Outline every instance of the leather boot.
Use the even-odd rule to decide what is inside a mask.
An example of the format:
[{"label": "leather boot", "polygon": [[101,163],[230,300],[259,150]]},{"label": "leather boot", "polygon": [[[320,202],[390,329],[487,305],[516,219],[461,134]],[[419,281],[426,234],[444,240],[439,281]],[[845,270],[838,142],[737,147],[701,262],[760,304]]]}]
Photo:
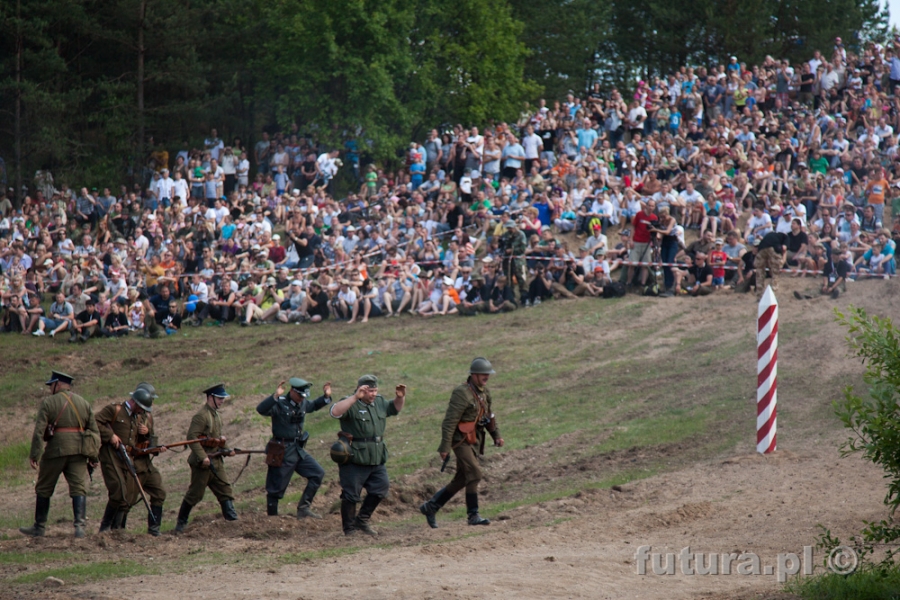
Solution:
[{"label": "leather boot", "polygon": [[110,502],[107,503],[100,525],[99,534],[110,530],[112,523],[117,511],[116,507]]},{"label": "leather boot", "polygon": [[127,508],[122,511],[121,520],[119,527],[121,529],[126,529],[128,515],[131,508]]},{"label": "leather boot", "polygon": [[382,500],[381,497],[372,494],[368,494],[364,500],[354,523],[356,529],[370,536],[378,536],[377,532],[369,526],[369,521],[373,513]]},{"label": "leather boot", "polygon": [[111,530],[115,530],[122,529],[122,522],[125,517],[126,513],[123,509],[117,507],[112,519],[110,527]]},{"label": "leather boot", "polygon": [[310,484],[308,484],[298,504],[296,515],[298,519],[309,518],[321,519],[321,516],[311,510],[311,504],[319,485],[315,485],[312,490]]},{"label": "leather boot", "polygon": [[220,503],[223,517],[224,517],[226,521],[234,521],[238,520],[238,516],[235,510],[232,500],[225,500]]},{"label": "leather boot", "polygon": [[267,516],[278,516],[278,507],[279,499],[276,497],[267,497]]},{"label": "leather boot", "polygon": [[341,498],[341,511],[342,527],[345,535],[351,535],[356,532],[355,524],[357,508],[357,503],[352,501]]},{"label": "leather boot", "polygon": [[437,528],[436,513],[452,498],[452,494],[448,493],[446,487],[436,492],[434,496],[419,507],[420,512],[425,516],[428,524],[431,528]]},{"label": "leather boot", "polygon": [[490,521],[487,519],[480,516],[478,512],[478,494],[477,493],[466,493],[466,502],[468,518],[468,525],[489,525]]},{"label": "leather boot", "polygon": [[72,498],[72,506],[73,508],[75,536],[77,538],[85,538],[86,510],[86,496],[77,496]]},{"label": "leather boot", "polygon": [[155,537],[160,536],[160,530],[163,513],[163,506],[155,506],[151,506],[151,511],[148,515],[148,534]]},{"label": "leather boot", "polygon": [[193,507],[193,506],[188,504],[187,502],[183,501],[181,506],[177,517],[176,526],[174,530],[175,533],[183,533],[184,529],[188,522],[189,516]]},{"label": "leather boot", "polygon": [[34,537],[41,537],[45,535],[45,527],[48,516],[50,504],[50,498],[36,496],[35,515],[34,523],[32,527],[24,528],[18,528],[21,533]]}]

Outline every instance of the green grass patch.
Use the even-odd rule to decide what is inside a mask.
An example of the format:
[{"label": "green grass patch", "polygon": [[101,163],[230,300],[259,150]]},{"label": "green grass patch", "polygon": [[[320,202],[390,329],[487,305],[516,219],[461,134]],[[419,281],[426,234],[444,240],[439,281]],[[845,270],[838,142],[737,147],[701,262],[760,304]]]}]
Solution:
[{"label": "green grass patch", "polygon": [[787,583],[784,590],[807,600],[897,600],[900,596],[900,568],[896,567],[885,572],[877,570],[867,570],[854,573],[848,576],[839,575],[831,572],[811,577],[795,578]]},{"label": "green grass patch", "polygon": [[0,552],[0,564],[38,564],[59,561],[70,560],[72,555],[68,553],[52,552]]},{"label": "green grass patch", "polygon": [[13,584],[23,584],[38,583],[51,576],[61,579],[67,583],[82,583],[88,581],[93,581],[142,575],[158,574],[162,571],[156,566],[146,566],[130,560],[122,560],[118,561],[107,561],[61,566],[25,574],[12,579]]},{"label": "green grass patch", "polygon": [[30,442],[24,440],[23,442],[15,443],[0,448],[0,469],[5,475],[13,471],[24,471],[29,468],[28,461],[30,450]]}]

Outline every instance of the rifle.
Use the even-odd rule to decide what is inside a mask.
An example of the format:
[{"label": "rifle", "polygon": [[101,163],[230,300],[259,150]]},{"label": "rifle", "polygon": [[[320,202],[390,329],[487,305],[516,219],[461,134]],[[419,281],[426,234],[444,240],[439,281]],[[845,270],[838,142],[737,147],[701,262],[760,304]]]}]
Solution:
[{"label": "rifle", "polygon": [[129,453],[136,458],[146,456],[152,454],[158,454],[162,449],[166,449],[183,446],[195,443],[199,443],[205,447],[223,447],[225,442],[219,438],[209,438],[205,436],[201,436],[200,438],[191,440],[182,441],[170,444],[148,447],[149,442],[144,442],[143,444],[128,448]]},{"label": "rifle", "polygon": [[[247,455],[246,462],[230,485],[235,485],[248,465],[252,454],[267,454],[266,450],[244,450],[237,448],[232,449],[224,448],[223,449],[212,453],[207,454],[208,458],[212,459],[217,457],[230,455],[233,451],[235,455]],[[210,461],[209,467],[213,474],[222,481],[226,483],[218,473]]]},{"label": "rifle", "polygon": [[116,449],[116,452],[125,464],[129,472],[136,482],[142,500],[148,511],[149,518],[156,524],[156,517],[152,511],[132,461],[124,444],[120,443]]}]

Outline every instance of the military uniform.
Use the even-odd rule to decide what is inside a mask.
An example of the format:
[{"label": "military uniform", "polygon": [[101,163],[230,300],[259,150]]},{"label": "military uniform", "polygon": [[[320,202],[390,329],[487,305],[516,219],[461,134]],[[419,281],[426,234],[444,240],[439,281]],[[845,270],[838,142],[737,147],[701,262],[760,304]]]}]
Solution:
[{"label": "military uniform", "polygon": [[524,304],[528,294],[527,273],[523,256],[527,247],[527,241],[524,233],[518,229],[513,221],[508,221],[506,225],[507,229],[503,236],[503,244],[507,254],[503,259],[504,272],[508,280],[508,285],[512,286],[515,277],[520,295],[520,304]]},{"label": "military uniform", "polygon": [[[227,520],[237,520],[237,514],[234,509],[232,488],[226,477],[224,458],[220,456],[211,458],[208,468],[201,463],[208,457],[205,447],[198,442],[189,445],[190,453],[188,461],[191,471],[191,482],[183,500],[176,524],[176,532],[181,532],[186,524],[192,508],[203,499],[207,487],[213,492],[221,506],[223,517]],[[193,416],[187,433],[188,439],[196,439],[202,436],[219,439],[222,435],[222,421],[218,410],[210,406],[207,401]],[[223,384],[205,390],[208,400],[210,396],[223,399],[231,396],[225,392]]]},{"label": "military uniform", "polygon": [[[453,390],[441,428],[442,433],[438,453],[454,453],[456,457],[456,471],[453,480],[419,508],[431,527],[437,527],[435,515],[456,493],[465,488],[468,522],[472,525],[487,525],[490,521],[479,516],[478,509],[478,485],[482,478],[478,457],[483,451],[486,434],[490,434],[496,445],[502,445],[502,440],[492,409],[492,396],[486,386],[479,389],[471,377]],[[470,369],[470,373],[494,374],[493,368],[485,358],[475,358]],[[474,428],[476,443],[470,443],[461,428]]]},{"label": "military uniform", "polygon": [[293,473],[307,478],[308,482],[299,502],[297,512],[297,518],[310,517],[321,518],[310,510],[313,499],[322,482],[325,472],[316,460],[304,450],[309,434],[303,430],[306,414],[320,410],[331,402],[331,397],[323,395],[313,401],[308,400],[311,384],[299,378],[291,378],[290,384],[293,391],[301,396],[299,404],[293,400],[290,393],[280,396],[270,395],[257,406],[257,412],[272,419],[272,438],[268,444],[282,445],[284,452],[281,466],[269,466],[266,481],[267,503],[267,515],[277,515],[278,501],[283,498]]},{"label": "military uniform", "polygon": [[[128,449],[143,446],[154,447],[158,445],[151,412],[138,413],[125,402],[107,406],[98,413],[97,418],[103,443],[100,452],[101,471],[108,490],[108,500],[107,511],[101,524],[101,532],[105,526],[113,529],[124,528],[129,509],[141,500],[137,484],[115,449],[109,442],[114,433]],[[135,470],[151,505],[152,516],[148,516],[148,532],[158,536],[166,494],[159,471],[153,466],[151,454],[132,458]],[[137,433],[141,425],[148,427],[148,433],[144,435]]]},{"label": "military uniform", "polygon": [[[60,475],[65,476],[73,506],[76,537],[84,537],[86,498],[89,481],[87,462],[97,462],[97,450],[100,438],[98,429],[91,406],[85,399],[69,390],[61,390],[42,400],[33,431],[30,459],[40,464],[35,488],[36,498],[35,523],[31,528],[20,528],[23,533],[34,536],[44,535],[51,497],[54,492]],[[71,384],[72,377],[55,371],[47,383],[53,391],[58,390],[57,382]],[[55,434],[44,446],[43,436],[47,425],[55,423]]]},{"label": "military uniform", "polygon": [[[394,401],[388,401],[379,394],[371,404],[358,400],[339,418],[342,432],[350,440],[351,454],[349,462],[339,466],[339,479],[342,490],[341,497],[341,511],[344,534],[349,534],[357,530],[374,534],[367,523],[376,508],[389,491],[389,481],[385,464],[389,454],[383,439],[387,418],[399,414]],[[377,377],[370,375],[359,378],[357,389],[363,385],[377,387]],[[367,493],[357,516],[356,509],[363,488]]]}]

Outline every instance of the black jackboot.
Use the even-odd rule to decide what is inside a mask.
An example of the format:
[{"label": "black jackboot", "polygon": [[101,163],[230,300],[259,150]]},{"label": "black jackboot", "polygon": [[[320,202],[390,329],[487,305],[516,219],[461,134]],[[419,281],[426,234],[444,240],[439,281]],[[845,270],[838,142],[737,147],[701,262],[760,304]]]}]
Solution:
[{"label": "black jackboot", "polygon": [[226,521],[234,521],[238,520],[238,516],[235,510],[232,500],[225,500],[220,503],[223,517],[224,517]]},{"label": "black jackboot", "polygon": [[108,502],[105,508],[104,514],[100,523],[99,534],[110,530],[112,523],[118,509],[110,502]]},{"label": "black jackboot", "polygon": [[373,513],[383,498],[368,493],[364,500],[354,523],[356,529],[370,536],[377,536],[377,532],[369,526],[369,521]]},{"label": "black jackboot", "polygon": [[267,499],[267,516],[278,516],[278,510],[279,498],[270,496]]},{"label": "black jackboot", "polygon": [[78,538],[85,538],[86,510],[86,496],[77,496],[72,498],[72,503],[74,519],[75,537]]},{"label": "black jackboot", "polygon": [[357,508],[356,502],[350,501],[342,498],[341,503],[341,511],[342,527],[345,535],[351,535],[356,531],[355,524]]},{"label": "black jackboot", "polygon": [[311,505],[319,485],[308,484],[298,504],[296,515],[298,519],[309,518],[321,519],[321,516],[311,510]]},{"label": "black jackboot", "polygon": [[184,500],[181,506],[177,517],[176,526],[174,530],[175,533],[183,533],[184,529],[187,524],[193,506],[188,504]]},{"label": "black jackboot", "polygon": [[478,494],[477,493],[466,493],[466,500],[468,519],[468,525],[489,525],[490,521],[487,519],[480,516],[478,512]]},{"label": "black jackboot", "polygon": [[120,529],[126,529],[127,522],[127,518],[130,511],[130,508],[122,510],[121,519],[119,526]]},{"label": "black jackboot", "polygon": [[159,537],[163,513],[163,506],[151,506],[151,511],[148,515],[148,534],[155,537]]},{"label": "black jackboot", "polygon": [[32,527],[24,528],[19,528],[21,533],[34,537],[40,537],[45,535],[45,527],[48,516],[50,504],[50,498],[36,496],[35,515],[34,523]]},{"label": "black jackboot", "polygon": [[436,492],[434,496],[419,507],[420,512],[425,516],[428,524],[432,528],[437,528],[436,513],[452,498],[452,494],[448,493],[446,487]]}]

